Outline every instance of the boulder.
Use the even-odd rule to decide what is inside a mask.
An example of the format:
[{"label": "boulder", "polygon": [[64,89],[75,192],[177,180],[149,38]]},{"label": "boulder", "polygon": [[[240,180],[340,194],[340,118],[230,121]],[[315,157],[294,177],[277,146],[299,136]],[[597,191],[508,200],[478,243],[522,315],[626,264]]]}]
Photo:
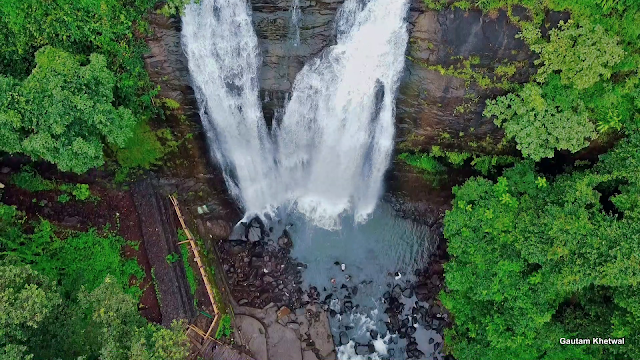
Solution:
[{"label": "boulder", "polygon": [[315,345],[318,350],[318,354],[321,358],[326,359],[335,358],[335,350],[327,313],[325,311],[319,310],[309,325],[309,334]]},{"label": "boulder", "polygon": [[252,317],[244,315],[236,315],[235,320],[237,328],[250,351],[256,359],[267,359],[267,346],[265,329],[259,321]]},{"label": "boulder", "polygon": [[281,325],[276,322],[267,328],[267,343],[268,359],[273,360],[302,360],[302,345],[295,332],[291,329]]},{"label": "boulder", "polygon": [[349,337],[346,331],[341,331],[339,334],[339,340],[340,345],[346,345],[348,342],[349,344]]}]

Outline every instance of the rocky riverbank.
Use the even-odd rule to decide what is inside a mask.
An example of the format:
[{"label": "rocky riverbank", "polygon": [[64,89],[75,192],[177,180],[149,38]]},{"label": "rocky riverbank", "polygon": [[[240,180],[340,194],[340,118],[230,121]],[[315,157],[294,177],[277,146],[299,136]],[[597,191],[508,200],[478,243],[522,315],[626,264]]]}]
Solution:
[{"label": "rocky riverbank", "polygon": [[[221,242],[218,248],[221,255],[221,260],[234,298],[239,305],[257,308],[262,308],[271,303],[281,306],[287,306],[294,309],[302,307],[302,292],[301,286],[302,280],[301,270],[305,268],[305,264],[296,261],[290,257],[290,251],[293,243],[286,230],[278,236],[265,229],[252,224],[258,224],[258,220],[253,220],[247,224],[238,226],[246,226],[246,237]],[[249,240],[253,236],[254,228],[258,233],[254,242]]]}]

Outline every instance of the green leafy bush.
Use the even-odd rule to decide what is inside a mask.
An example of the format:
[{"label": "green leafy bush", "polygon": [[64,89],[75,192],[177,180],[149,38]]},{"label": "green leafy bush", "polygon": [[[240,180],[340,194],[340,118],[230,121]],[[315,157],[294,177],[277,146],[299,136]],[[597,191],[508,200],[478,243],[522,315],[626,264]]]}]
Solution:
[{"label": "green leafy bush", "polygon": [[65,183],[59,184],[54,181],[45,179],[37,173],[31,168],[27,167],[23,167],[19,173],[12,175],[11,182],[17,186],[30,192],[59,190],[65,193],[59,196],[59,201],[64,203],[70,200],[69,194],[73,194],[76,200],[85,201],[91,197],[91,192],[88,184],[69,184]]},{"label": "green leafy bush", "polygon": [[564,149],[575,152],[587,146],[590,140],[596,137],[595,126],[589,120],[585,105],[577,98],[551,98],[543,96],[543,89],[536,84],[528,83],[516,94],[509,94],[493,100],[488,100],[484,113],[487,117],[495,116],[496,125],[503,127],[508,138],[515,138],[518,148],[524,156],[537,160],[553,156],[556,149]]},{"label": "green leafy bush", "polygon": [[172,264],[179,260],[180,256],[176,253],[175,252],[168,254],[165,259],[167,263]]},{"label": "green leafy bush", "polygon": [[63,191],[72,194],[78,200],[83,201],[89,199],[91,195],[91,192],[88,184],[62,184],[57,188]]},{"label": "green leafy bush", "polygon": [[168,17],[178,15],[182,15],[184,10],[185,6],[193,2],[195,3],[199,3],[199,0],[168,0],[162,8],[157,12],[163,15]]},{"label": "green leafy bush", "polygon": [[61,203],[66,203],[71,199],[69,195],[67,194],[62,194],[58,196],[58,201]]},{"label": "green leafy bush", "polygon": [[486,176],[493,172],[494,172],[495,168],[516,163],[518,159],[514,157],[510,156],[496,155],[490,155],[486,156],[475,156],[471,164],[475,169],[481,173]]},{"label": "green leafy bush", "polygon": [[435,158],[427,154],[415,154],[403,153],[399,155],[398,154],[398,158],[404,161],[408,164],[414,167],[427,173],[436,174],[444,171],[445,169]]},{"label": "green leafy bush", "polygon": [[160,159],[164,156],[165,152],[162,145],[159,141],[155,132],[151,130],[148,124],[142,122],[137,124],[133,130],[133,135],[129,140],[122,148],[115,148],[116,156],[119,164],[124,168],[129,169],[138,167],[148,169],[152,166],[160,163]]},{"label": "green leafy bush", "polygon": [[43,178],[32,169],[27,167],[23,167],[19,173],[12,175],[11,182],[18,187],[30,192],[34,192],[54,190],[56,186],[55,182],[48,180],[46,180]]},{"label": "green leafy bush", "polygon": [[428,9],[437,10],[441,10],[447,5],[447,1],[445,0],[423,0],[425,5]]},{"label": "green leafy bush", "polygon": [[469,152],[453,152],[447,151],[446,153],[446,157],[447,161],[453,165],[455,167],[459,167],[465,163],[463,162],[472,156]]}]

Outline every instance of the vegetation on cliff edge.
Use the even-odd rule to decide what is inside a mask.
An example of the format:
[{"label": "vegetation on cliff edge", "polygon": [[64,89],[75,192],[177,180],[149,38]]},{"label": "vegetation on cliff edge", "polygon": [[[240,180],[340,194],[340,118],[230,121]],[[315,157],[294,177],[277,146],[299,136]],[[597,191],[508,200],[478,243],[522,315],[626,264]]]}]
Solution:
[{"label": "vegetation on cliff edge", "polygon": [[[476,7],[489,12],[506,7],[510,16],[522,29],[520,36],[539,57],[535,62],[538,72],[529,82],[510,93],[488,101],[484,114],[505,130],[506,137],[515,141],[523,159],[491,180],[475,176],[453,190],[455,199],[445,218],[445,235],[451,260],[445,267],[446,290],[439,296],[453,316],[454,326],[446,332],[446,347],[457,359],[567,359],[640,359],[640,211],[640,29],[640,2],[632,0],[474,0],[455,2],[456,6],[465,10]],[[614,147],[594,161],[571,162],[550,169],[549,164],[557,164],[559,151],[569,155],[585,148],[595,139]],[[560,338],[625,338],[625,345],[561,345]],[[544,20],[548,10],[569,12],[571,19],[552,28]],[[530,20],[517,19],[511,10],[516,5],[526,7]],[[420,166],[423,162],[419,154],[402,158],[410,164]],[[444,8],[447,2],[426,1],[431,8]]]}]

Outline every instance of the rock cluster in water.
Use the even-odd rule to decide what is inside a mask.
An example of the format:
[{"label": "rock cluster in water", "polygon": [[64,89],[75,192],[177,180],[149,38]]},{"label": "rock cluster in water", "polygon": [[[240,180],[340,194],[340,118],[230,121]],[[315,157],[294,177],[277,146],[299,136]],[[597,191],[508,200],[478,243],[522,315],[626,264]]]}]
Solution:
[{"label": "rock cluster in water", "polygon": [[[286,229],[276,235],[272,227],[255,218],[242,225],[239,237],[220,243],[221,260],[229,281],[233,297],[241,305],[256,308],[263,308],[271,303],[300,311],[313,307],[325,312],[332,318],[358,313],[360,306],[355,299],[362,285],[367,285],[368,281],[353,283],[339,281],[328,289],[311,286],[303,292],[301,272],[307,267],[289,256],[293,242]],[[449,315],[436,298],[444,285],[443,266],[447,252],[442,242],[427,266],[409,274],[390,274],[386,290],[378,296],[385,305],[386,329],[391,336],[386,339],[390,346],[387,355],[380,357],[390,359],[399,358],[441,360],[446,358],[441,354],[443,342],[442,337],[444,328],[450,325]],[[376,352],[375,341],[388,335],[373,329],[368,332],[369,340],[355,343],[354,350],[357,355],[367,356]],[[348,333],[352,328],[346,326],[334,339],[335,345],[342,346],[352,341]],[[287,326],[298,328],[299,324],[289,321]],[[334,265],[342,268],[343,264],[337,261]],[[309,339],[301,336],[303,342]]]},{"label": "rock cluster in water", "polygon": [[[444,328],[450,326],[449,314],[436,298],[443,287],[443,266],[445,250],[441,244],[431,259],[430,264],[426,267],[415,270],[413,274],[388,273],[389,278],[394,280],[387,283],[387,290],[380,296],[385,306],[384,312],[387,317],[385,323],[388,334],[393,335],[387,338],[389,346],[386,356],[381,356],[382,359],[393,359],[399,356],[398,351],[405,350],[401,358],[438,360],[447,359],[442,353]],[[359,305],[355,303],[353,298],[358,294],[360,283],[351,285],[334,285],[332,290],[324,288],[322,292],[312,286],[304,296],[302,301],[319,302],[332,318],[358,312]],[[384,338],[388,335],[373,329],[369,331],[369,342],[355,342],[354,350],[357,355],[366,356],[376,352],[374,341]],[[347,345],[353,340],[348,333],[353,327],[347,326],[334,339],[337,346]],[[401,339],[405,344],[398,345]],[[338,261],[335,265],[342,265]]]},{"label": "rock cluster in water", "polygon": [[244,236],[240,239],[226,241],[221,243],[219,247],[221,261],[230,286],[233,298],[237,300],[239,305],[262,308],[271,303],[281,306],[285,305],[295,309],[301,307],[302,303],[301,298],[303,292],[300,286],[302,282],[301,270],[307,266],[290,258],[290,250],[292,246],[291,238],[286,230],[277,237],[272,232],[274,228],[267,228],[265,224],[256,217],[244,225]]}]

